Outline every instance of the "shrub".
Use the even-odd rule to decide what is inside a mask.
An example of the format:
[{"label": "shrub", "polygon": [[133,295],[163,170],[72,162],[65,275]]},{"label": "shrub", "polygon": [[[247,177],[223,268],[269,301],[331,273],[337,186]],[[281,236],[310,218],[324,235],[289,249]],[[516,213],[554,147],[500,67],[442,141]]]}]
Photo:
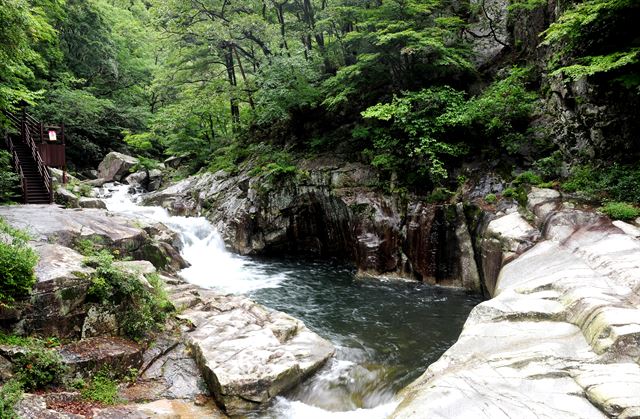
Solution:
[{"label": "shrub", "polygon": [[427,202],[432,203],[443,202],[449,200],[453,194],[452,192],[444,188],[436,188],[436,189],[432,191],[430,195],[427,198]]},{"label": "shrub", "polygon": [[568,192],[580,192],[592,199],[609,199],[622,202],[626,201],[636,203],[640,202],[640,165],[622,165],[615,163],[607,167],[598,168],[588,165],[580,166],[573,169],[568,180],[561,185],[562,189]]},{"label": "shrub", "polygon": [[12,379],[3,384],[0,388],[0,418],[5,419],[17,419],[18,417],[14,410],[14,406],[21,400],[23,393],[22,385],[17,379]]},{"label": "shrub", "polygon": [[491,193],[489,194],[487,194],[484,198],[485,202],[489,204],[493,204],[497,202],[497,197],[495,194]]},{"label": "shrub", "polygon": [[105,371],[101,371],[96,374],[88,385],[80,385],[82,397],[86,399],[95,401],[109,405],[115,404],[119,402],[118,393],[118,383]]},{"label": "shrub", "polygon": [[62,377],[66,371],[66,369],[62,362],[61,358],[57,351],[49,349],[39,348],[33,348],[24,354],[17,356],[14,362],[14,367],[18,371],[17,375],[18,379],[26,390],[32,390],[44,388],[50,385],[60,384]]},{"label": "shrub", "polygon": [[8,305],[19,298],[24,297],[29,295],[36,280],[34,269],[37,263],[38,259],[36,252],[28,245],[29,236],[25,233],[9,226],[5,221],[0,218],[0,279],[0,304]]},{"label": "shrub", "polygon": [[609,202],[599,209],[608,216],[613,219],[620,220],[629,220],[634,219],[640,216],[640,208],[635,207],[627,203],[621,202]]},{"label": "shrub", "polygon": [[148,279],[152,286],[152,290],[147,289],[143,283],[135,276],[118,268],[113,264],[114,256],[104,249],[87,260],[86,264],[95,268],[88,294],[90,298],[99,303],[112,306],[118,318],[119,324],[124,334],[135,340],[143,338],[149,331],[157,329],[160,324],[164,323],[168,314],[174,309],[169,301],[164,290],[163,283],[157,275],[150,275]]},{"label": "shrub", "polygon": [[542,180],[540,176],[535,173],[531,171],[525,171],[517,176],[513,181],[513,184],[517,186],[520,185],[530,185],[535,186],[541,184]]}]

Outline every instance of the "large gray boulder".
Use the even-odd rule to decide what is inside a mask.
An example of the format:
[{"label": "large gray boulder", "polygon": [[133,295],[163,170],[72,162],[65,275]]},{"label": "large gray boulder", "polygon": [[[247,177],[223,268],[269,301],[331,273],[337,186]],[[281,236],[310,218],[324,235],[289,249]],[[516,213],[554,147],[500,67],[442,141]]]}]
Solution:
[{"label": "large gray boulder", "polygon": [[98,178],[103,179],[107,182],[114,181],[122,181],[123,179],[139,161],[137,158],[117,152],[111,152],[105,156],[105,157],[98,167]]},{"label": "large gray boulder", "polygon": [[178,284],[168,288],[172,301],[184,311],[178,317],[191,325],[193,329],[185,333],[185,339],[208,386],[216,401],[231,415],[242,414],[267,403],[277,395],[290,389],[319,368],[334,354],[334,348],[330,343],[310,330],[300,321],[286,314],[268,309],[244,297],[219,295],[188,284]]},{"label": "large gray boulder", "polygon": [[67,208],[79,208],[80,206],[79,201],[79,197],[75,194],[62,186],[58,186],[54,192],[54,202],[59,205],[61,205]]},{"label": "large gray boulder", "polygon": [[[640,307],[636,293],[640,286],[640,240],[616,227],[607,219],[594,214],[562,208],[555,193],[534,191],[532,208],[545,220],[543,240],[505,265],[498,278],[493,299],[482,303],[473,310],[458,341],[418,379],[401,393],[402,400],[392,418],[500,417],[505,418],[580,418],[637,417],[640,410],[640,367],[636,361],[640,353]],[[508,223],[514,230],[500,229],[505,236],[525,237],[527,230],[521,221]],[[521,246],[521,240],[512,240],[511,245]],[[554,202],[555,212],[544,204]]]}]

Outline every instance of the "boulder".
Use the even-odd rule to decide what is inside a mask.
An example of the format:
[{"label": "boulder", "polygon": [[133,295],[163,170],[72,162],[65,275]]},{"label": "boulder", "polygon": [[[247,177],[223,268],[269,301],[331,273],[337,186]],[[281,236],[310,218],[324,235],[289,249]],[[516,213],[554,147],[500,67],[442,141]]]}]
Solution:
[{"label": "boulder", "polygon": [[164,165],[166,165],[166,167],[175,168],[179,167],[182,162],[185,158],[186,157],[178,156],[173,156],[168,158],[164,161]]},{"label": "boulder", "polygon": [[139,163],[139,159],[117,152],[111,152],[105,156],[105,157],[98,167],[98,178],[105,179],[106,182],[115,181],[121,181],[130,172],[133,167]]},{"label": "boulder", "polygon": [[193,327],[185,333],[186,342],[212,394],[229,415],[238,415],[266,404],[277,395],[291,388],[320,367],[335,351],[331,344],[310,330],[300,321],[283,313],[268,309],[244,297],[219,295],[188,284],[167,287],[171,298],[177,304],[178,299],[190,298],[193,302],[183,304],[191,308],[184,309],[178,317]]},{"label": "boulder", "polygon": [[68,190],[63,186],[59,186],[55,189],[54,196],[54,202],[59,205],[61,205],[67,208],[80,208],[79,201],[79,197],[72,192]]},{"label": "boulder", "polygon": [[148,183],[147,190],[150,191],[155,191],[159,189],[161,185],[162,181],[162,171],[159,169],[151,169],[148,173]]},{"label": "boulder", "polygon": [[146,170],[140,170],[136,172],[129,175],[124,179],[124,183],[129,185],[136,186],[146,189],[147,183],[148,185],[149,178],[148,174]]},{"label": "boulder", "polygon": [[62,346],[58,351],[64,363],[74,372],[86,375],[94,374],[107,367],[110,373],[118,375],[126,375],[131,368],[139,369],[142,364],[143,356],[143,347],[136,343],[123,338],[115,337],[97,337],[86,339]]},{"label": "boulder", "polygon": [[47,336],[57,336],[62,338],[75,337],[80,335],[86,313],[89,307],[85,305],[86,298],[90,283],[87,278],[94,270],[83,265],[84,257],[77,252],[69,248],[55,244],[39,243],[34,246],[39,255],[39,261],[35,271],[37,280],[30,298],[29,302],[19,314],[20,321],[14,326],[17,330],[30,334],[37,334]]},{"label": "boulder", "polygon": [[103,209],[107,209],[105,202],[103,200],[96,198],[81,197],[79,200],[79,206],[82,208]]},{"label": "boulder", "polygon": [[[59,185],[63,183],[63,179],[65,175],[63,171],[59,169],[50,167],[48,169],[54,183]],[[68,173],[66,173],[66,179],[67,183],[72,182],[80,182],[77,178],[72,175]]]}]

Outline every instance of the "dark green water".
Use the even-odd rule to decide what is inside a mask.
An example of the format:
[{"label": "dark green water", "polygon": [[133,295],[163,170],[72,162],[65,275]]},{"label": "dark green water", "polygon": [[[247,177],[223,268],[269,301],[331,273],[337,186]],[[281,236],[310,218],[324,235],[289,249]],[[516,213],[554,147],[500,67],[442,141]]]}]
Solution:
[{"label": "dark green water", "polygon": [[[266,417],[323,417],[322,412],[315,411],[316,416],[305,410],[311,406],[334,412],[375,408],[392,402],[396,392],[421,375],[429,364],[437,360],[456,340],[471,309],[481,301],[478,295],[411,282],[357,279],[350,268],[323,263],[295,262],[269,262],[260,264],[264,273],[285,277],[278,288],[264,288],[252,291],[248,295],[255,300],[267,306],[287,313],[304,321],[307,326],[337,346],[337,356],[317,374],[287,396],[287,400],[280,400]],[[357,417],[385,417],[365,410]]]}]

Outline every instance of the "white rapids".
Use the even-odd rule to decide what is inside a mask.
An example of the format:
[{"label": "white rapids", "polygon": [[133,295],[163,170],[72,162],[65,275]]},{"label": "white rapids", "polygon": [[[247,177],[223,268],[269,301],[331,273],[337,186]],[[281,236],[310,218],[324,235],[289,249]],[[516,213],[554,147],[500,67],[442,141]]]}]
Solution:
[{"label": "white rapids", "polygon": [[[186,281],[205,288],[214,289],[224,293],[245,294],[260,289],[281,287],[287,279],[287,272],[271,273],[260,263],[233,254],[226,250],[223,240],[210,222],[203,217],[192,217],[172,216],[164,208],[138,205],[137,196],[129,193],[130,187],[125,185],[116,186],[108,184],[99,191],[109,211],[164,224],[179,234],[182,244],[181,256],[191,265],[178,273]],[[380,419],[387,418],[398,404],[390,394],[378,400],[379,404],[366,409],[354,409],[350,406],[336,406],[323,397],[324,392],[318,388],[320,394],[310,395],[301,401],[278,396],[270,409],[251,417],[282,419],[332,419]],[[332,388],[332,381],[344,379],[345,361],[333,360],[314,377],[315,385],[325,388]]]}]

